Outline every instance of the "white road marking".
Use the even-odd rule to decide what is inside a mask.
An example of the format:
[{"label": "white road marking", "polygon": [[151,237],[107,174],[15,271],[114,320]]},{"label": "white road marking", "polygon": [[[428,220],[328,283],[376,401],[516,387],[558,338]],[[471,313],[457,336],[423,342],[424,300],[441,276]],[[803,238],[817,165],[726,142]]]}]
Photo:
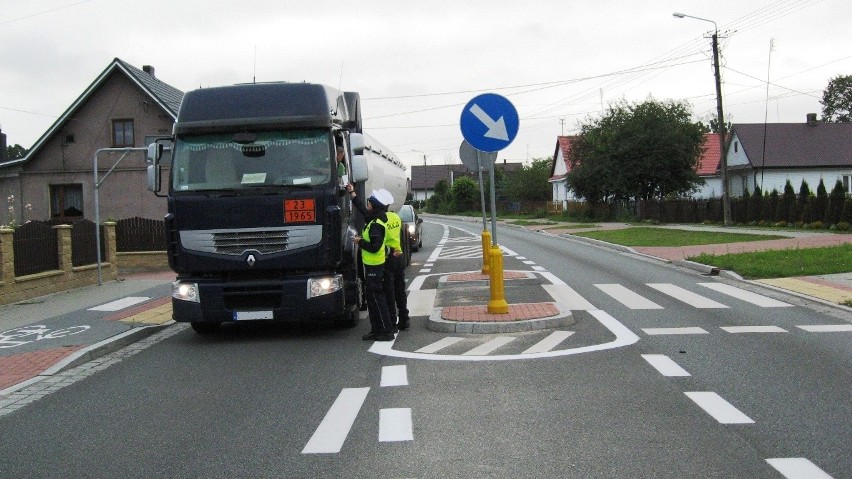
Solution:
[{"label": "white road marking", "polygon": [[95,311],[118,311],[151,299],[150,297],[126,297],[96,307],[88,308],[88,310]]},{"label": "white road marking", "polygon": [[387,408],[380,410],[379,433],[379,442],[386,442],[413,441],[413,431],[411,415],[411,408]]},{"label": "white road marking", "polygon": [[669,357],[661,354],[643,354],[642,357],[662,375],[668,377],[684,377],[691,376],[690,373],[685,370]]},{"label": "white road marking", "polygon": [[809,332],[841,332],[852,331],[852,325],[848,324],[843,325],[800,325],[796,326],[796,327]]},{"label": "white road marking", "polygon": [[396,365],[392,366],[386,366],[382,368],[382,371],[380,383],[380,387],[390,387],[405,386],[409,385],[407,375],[407,369],[405,365]]},{"label": "white road marking", "polygon": [[639,341],[639,337],[628,328],[604,311],[600,310],[591,310],[587,312],[598,321],[616,337],[610,342],[562,350],[528,354],[497,355],[479,356],[423,354],[420,350],[414,352],[398,351],[393,349],[395,341],[374,342],[368,351],[375,354],[383,356],[410,359],[417,359],[447,361],[504,361],[522,359],[534,359],[558,357],[614,349],[632,345]]},{"label": "white road marking", "polygon": [[714,392],[685,392],[685,394],[706,412],[719,422],[723,424],[751,424],[755,422],[736,408],[716,393]]},{"label": "white road marking", "polygon": [[535,261],[525,260],[522,262],[527,265],[535,265]]},{"label": "white road marking", "polygon": [[486,355],[503,346],[515,340],[515,337],[497,337],[464,353],[465,356],[479,356]]},{"label": "white road marking", "polygon": [[407,306],[409,310],[409,316],[413,317],[422,316],[429,316],[431,313],[435,302],[437,290],[433,289],[426,290],[412,290],[408,293],[407,300]]},{"label": "white road marking", "polygon": [[699,309],[722,308],[727,308],[727,306],[702,296],[670,283],[650,283],[647,285],[676,299]]},{"label": "white road marking", "polygon": [[556,302],[560,303],[565,309],[574,310],[596,310],[597,308],[581,296],[569,286],[563,283],[564,284],[553,284],[549,285],[545,284],[542,286]]},{"label": "white road marking", "polygon": [[709,334],[707,331],[699,327],[677,327],[675,328],[643,328],[642,331],[649,335],[670,335],[693,334]]},{"label": "white road marking", "polygon": [[805,458],[774,458],[765,460],[787,479],[832,479],[832,477],[809,460]]},{"label": "white road marking", "polygon": [[777,326],[733,326],[731,327],[722,327],[720,328],[730,333],[784,333],[789,332],[784,329]]},{"label": "white road marking", "polygon": [[529,354],[550,351],[573,334],[573,331],[555,331],[531,347],[525,350],[522,354]]},{"label": "white road marking", "polygon": [[630,309],[664,309],[655,303],[632,291],[619,284],[595,284],[595,286]]},{"label": "white road marking", "polygon": [[794,305],[780,301],[755,293],[729,285],[720,283],[698,283],[699,285],[727,295],[756,305],[762,307],[791,307]]},{"label": "white road marking", "polygon": [[302,451],[303,454],[329,453],[339,453],[346,438],[371,388],[366,388],[347,388],[343,389],[310,439]]},{"label": "white road marking", "polygon": [[539,266],[534,266],[531,268],[535,271],[545,271],[547,270],[543,267]]},{"label": "white road marking", "polygon": [[456,343],[463,340],[465,338],[455,337],[445,337],[438,341],[415,351],[416,352],[421,353],[432,354]]}]

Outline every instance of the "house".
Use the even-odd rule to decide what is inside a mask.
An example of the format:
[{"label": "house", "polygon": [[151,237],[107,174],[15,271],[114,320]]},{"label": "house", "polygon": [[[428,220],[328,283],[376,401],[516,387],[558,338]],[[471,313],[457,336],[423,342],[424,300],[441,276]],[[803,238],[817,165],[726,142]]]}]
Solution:
[{"label": "house", "polygon": [[721,146],[718,133],[705,133],[703,143],[701,149],[702,153],[696,166],[696,171],[699,177],[704,180],[704,184],[696,186],[696,190],[691,195],[692,198],[700,199],[719,198],[722,194],[722,185],[720,169],[721,154],[720,156]]},{"label": "house", "polygon": [[[156,79],[154,67],[145,66],[140,70],[116,57],[36,142],[24,158],[0,162],[0,192],[9,204],[0,210],[0,221],[5,224],[37,220],[69,221],[95,218],[95,181],[93,171],[96,151],[106,148],[144,147],[159,136],[170,136],[184,92]],[[161,220],[166,212],[166,200],[150,193],[146,187],[146,161],[141,150],[127,153],[102,152],[98,155],[99,201],[100,217],[118,219],[136,216]]]},{"label": "house", "polygon": [[[450,165],[412,165],[411,172],[410,190],[415,201],[424,201],[433,195],[435,190],[435,186],[439,181],[445,180],[451,188],[453,183],[458,178],[465,177],[469,177],[473,179],[478,183],[478,172],[470,170],[462,164],[454,164]],[[515,162],[509,163],[504,160],[495,164],[498,170],[505,173],[509,173],[523,168],[523,163]],[[483,172],[484,178],[487,178],[487,172]]]},{"label": "house", "polygon": [[730,196],[742,196],[746,188],[751,194],[758,185],[764,193],[777,190],[780,194],[783,190],[788,179],[797,193],[804,179],[814,192],[821,179],[829,192],[838,180],[842,181],[846,194],[852,194],[852,123],[823,123],[817,121],[816,114],[807,114],[807,121],[802,123],[748,124],[733,124],[730,140],[726,148]]},{"label": "house", "polygon": [[567,176],[571,168],[569,157],[571,146],[571,141],[578,137],[574,136],[558,136],[551,169],[550,177],[548,181],[552,186],[552,201],[555,203],[561,203],[561,208],[566,209],[568,201],[579,201],[567,184]]}]

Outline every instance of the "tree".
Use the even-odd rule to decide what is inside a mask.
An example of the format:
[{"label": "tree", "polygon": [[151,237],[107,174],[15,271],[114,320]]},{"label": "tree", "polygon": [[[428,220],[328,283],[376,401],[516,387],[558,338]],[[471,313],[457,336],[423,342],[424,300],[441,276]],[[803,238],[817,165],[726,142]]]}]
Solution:
[{"label": "tree", "polygon": [[785,221],[789,224],[796,222],[796,207],[795,209],[796,196],[795,191],[789,179],[788,179],[785,184],[784,190],[781,202],[781,207],[778,212],[779,213],[778,218],[781,221]]},{"label": "tree", "polygon": [[22,158],[26,155],[28,151],[19,144],[9,145],[6,148],[6,161],[13,160]]},{"label": "tree", "polygon": [[822,121],[830,123],[852,122],[852,75],[840,75],[831,79],[823,93],[823,97],[821,103],[823,106],[823,117]]},{"label": "tree", "polygon": [[797,198],[796,211],[796,218],[805,223],[809,223],[812,221],[811,216],[811,209],[809,206],[811,194],[809,186],[806,180],[803,179]]},{"label": "tree", "polygon": [[541,158],[534,159],[531,165],[525,165],[519,170],[515,171],[510,175],[506,175],[505,184],[505,193],[508,199],[515,201],[547,201],[552,199],[552,187],[548,181],[550,174],[552,162],[552,158]]},{"label": "tree", "polygon": [[845,200],[845,190],[841,180],[837,180],[834,187],[829,196],[829,205],[826,216],[826,223],[831,224],[837,224],[840,220],[842,211]]},{"label": "tree", "polygon": [[828,224],[827,216],[828,204],[828,194],[822,178],[821,178],[817,188],[816,196],[813,200],[812,217],[812,221],[821,221]]},{"label": "tree", "polygon": [[438,181],[435,185],[434,193],[426,201],[426,207],[430,212],[441,213],[446,213],[450,202],[449,189],[449,183],[444,179]]},{"label": "tree", "polygon": [[451,193],[453,208],[456,212],[472,211],[479,210],[480,202],[480,194],[477,182],[468,177],[462,177],[455,180],[451,189]]},{"label": "tree", "polygon": [[671,101],[660,102],[652,99],[639,104],[617,103],[609,107],[604,117],[581,125],[581,134],[573,141],[569,159],[571,170],[567,177],[568,184],[578,195],[593,203],[610,199],[640,199],[663,198],[669,195],[675,196],[688,193],[700,180],[695,170],[701,151],[703,136],[701,125],[691,121],[691,109],[687,103]]}]

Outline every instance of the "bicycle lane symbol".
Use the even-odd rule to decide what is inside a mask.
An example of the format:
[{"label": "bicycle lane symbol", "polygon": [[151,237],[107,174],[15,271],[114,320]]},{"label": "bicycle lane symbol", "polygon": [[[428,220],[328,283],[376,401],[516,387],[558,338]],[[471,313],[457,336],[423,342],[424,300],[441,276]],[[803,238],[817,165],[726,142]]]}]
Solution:
[{"label": "bicycle lane symbol", "polygon": [[72,335],[81,333],[90,329],[89,325],[74,326],[52,330],[44,325],[31,325],[0,332],[0,349],[7,349],[16,347],[31,343],[36,341],[57,339]]}]

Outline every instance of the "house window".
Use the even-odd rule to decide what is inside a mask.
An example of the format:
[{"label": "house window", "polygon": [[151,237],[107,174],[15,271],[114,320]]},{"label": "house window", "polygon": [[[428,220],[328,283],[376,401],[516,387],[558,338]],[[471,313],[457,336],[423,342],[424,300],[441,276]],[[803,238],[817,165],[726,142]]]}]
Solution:
[{"label": "house window", "polygon": [[83,193],[81,184],[69,184],[65,185],[50,185],[51,207],[51,218],[58,219],[80,219],[83,215]]},{"label": "house window", "polygon": [[734,142],[734,151],[737,152],[738,152],[738,142]]},{"label": "house window", "polygon": [[852,175],[844,175],[842,178],[843,186],[845,193],[848,195],[852,194]]},{"label": "house window", "polygon": [[113,147],[134,147],[134,127],[132,119],[112,120],[112,127]]}]

